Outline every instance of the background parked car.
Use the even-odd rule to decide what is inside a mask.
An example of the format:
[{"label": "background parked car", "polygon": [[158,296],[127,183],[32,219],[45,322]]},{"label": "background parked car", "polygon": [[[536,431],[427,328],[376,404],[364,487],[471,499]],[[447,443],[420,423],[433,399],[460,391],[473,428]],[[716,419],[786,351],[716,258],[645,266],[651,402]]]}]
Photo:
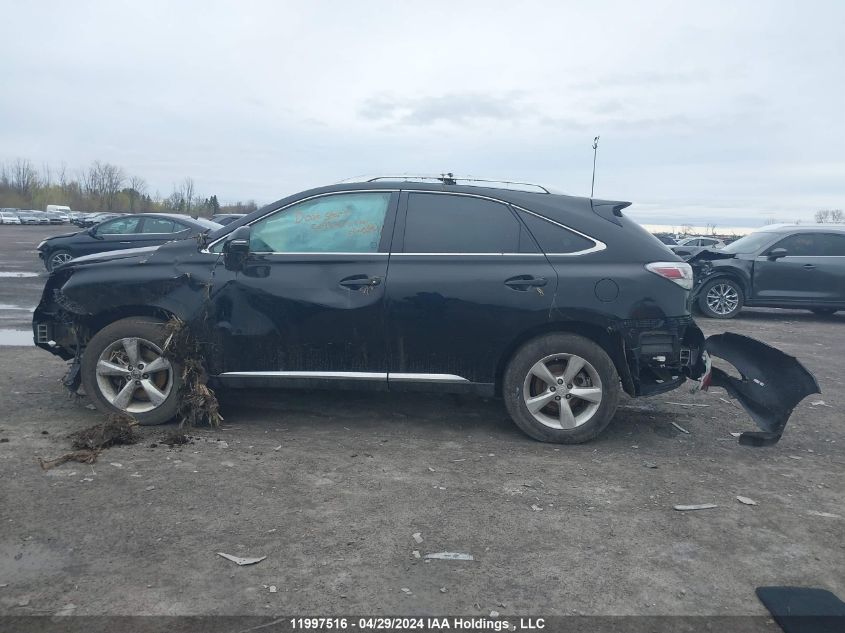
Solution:
[{"label": "background parked car", "polygon": [[38,224],[45,225],[51,224],[50,217],[45,213],[41,211],[37,210],[29,210],[29,213],[33,216],[38,220]]},{"label": "background parked car", "polygon": [[215,222],[224,226],[247,215],[245,214],[217,214],[211,217],[211,221]]},{"label": "background parked car", "polygon": [[17,214],[15,209],[2,209],[0,212],[0,224],[13,224],[20,225],[21,223],[20,219]]},{"label": "background parked car", "polygon": [[50,211],[45,211],[44,214],[49,220],[50,224],[63,224],[68,222],[68,215],[62,212]]},{"label": "background parked car", "polygon": [[88,214],[81,218],[76,224],[81,227],[90,227],[107,220],[122,217],[122,214],[103,212]]},{"label": "background parked car", "polygon": [[51,237],[41,242],[37,247],[40,257],[49,271],[73,258],[100,252],[160,245],[169,241],[184,239],[205,231],[219,229],[222,225],[202,219],[195,220],[187,216],[175,214],[135,214],[122,215],[103,221],[84,231]]},{"label": "background parked car", "polygon": [[20,210],[16,213],[22,224],[29,225],[36,225],[41,224],[40,219],[30,211],[26,210]]},{"label": "background parked car", "polygon": [[677,245],[668,247],[677,255],[686,259],[692,257],[706,248],[713,249],[719,249],[724,248],[725,244],[721,239],[710,237],[705,237],[691,237],[680,240]]},{"label": "background parked car", "polygon": [[705,250],[688,260],[693,267],[696,282],[694,296],[701,311],[707,316],[718,318],[732,318],[738,315],[743,306],[790,308],[806,308],[818,314],[832,314],[839,310],[845,310],[845,225],[822,224],[818,225],[784,225],[766,228],[748,235],[718,250]]}]

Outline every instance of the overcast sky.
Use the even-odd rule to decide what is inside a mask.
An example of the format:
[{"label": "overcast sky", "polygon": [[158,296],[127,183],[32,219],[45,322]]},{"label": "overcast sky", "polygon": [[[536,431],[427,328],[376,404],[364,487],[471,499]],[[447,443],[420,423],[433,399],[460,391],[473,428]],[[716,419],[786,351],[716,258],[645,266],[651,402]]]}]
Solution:
[{"label": "overcast sky", "polygon": [[542,182],[577,195],[589,194],[593,135],[601,134],[595,196],[634,201],[630,214],[644,222],[757,226],[769,219],[811,218],[815,209],[845,207],[845,1],[755,2],[456,2],[193,2],[29,2],[0,0],[4,25],[0,45],[0,161],[23,157],[76,169],[96,159],[118,164],[166,196],[186,175],[194,178],[198,191],[229,201],[252,198],[262,204],[296,191],[361,174],[450,172]]}]

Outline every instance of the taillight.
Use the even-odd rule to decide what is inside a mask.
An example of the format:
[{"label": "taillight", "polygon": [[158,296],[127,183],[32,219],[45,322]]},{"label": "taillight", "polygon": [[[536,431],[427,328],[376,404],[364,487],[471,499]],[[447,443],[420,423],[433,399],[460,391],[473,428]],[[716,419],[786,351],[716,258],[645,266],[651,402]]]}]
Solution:
[{"label": "taillight", "polygon": [[691,266],[689,264],[677,262],[653,262],[645,265],[646,269],[677,284],[687,290],[691,290],[693,286],[693,274]]}]

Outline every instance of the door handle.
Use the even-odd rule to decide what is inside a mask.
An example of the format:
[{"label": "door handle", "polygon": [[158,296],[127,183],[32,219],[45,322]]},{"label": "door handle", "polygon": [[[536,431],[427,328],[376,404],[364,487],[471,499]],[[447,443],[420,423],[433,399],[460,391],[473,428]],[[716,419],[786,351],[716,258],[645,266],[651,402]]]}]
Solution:
[{"label": "door handle", "polygon": [[504,284],[516,290],[526,290],[531,287],[541,287],[547,285],[547,279],[540,277],[535,277],[528,275],[523,275],[521,276],[513,277],[505,280]]},{"label": "door handle", "polygon": [[342,287],[357,289],[365,287],[374,287],[380,285],[382,278],[378,277],[370,277],[363,275],[355,275],[342,279],[339,283]]},{"label": "door handle", "polygon": [[816,268],[816,265],[814,264],[806,263],[808,264],[804,264],[803,267],[806,270],[811,270]]}]

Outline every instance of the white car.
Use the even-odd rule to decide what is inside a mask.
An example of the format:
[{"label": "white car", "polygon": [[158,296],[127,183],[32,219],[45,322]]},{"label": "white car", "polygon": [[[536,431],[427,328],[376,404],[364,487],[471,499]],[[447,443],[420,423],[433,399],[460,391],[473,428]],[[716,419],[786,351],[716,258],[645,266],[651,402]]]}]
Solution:
[{"label": "white car", "polygon": [[0,213],[0,224],[14,224],[19,225],[22,223],[16,212],[3,210]]}]

